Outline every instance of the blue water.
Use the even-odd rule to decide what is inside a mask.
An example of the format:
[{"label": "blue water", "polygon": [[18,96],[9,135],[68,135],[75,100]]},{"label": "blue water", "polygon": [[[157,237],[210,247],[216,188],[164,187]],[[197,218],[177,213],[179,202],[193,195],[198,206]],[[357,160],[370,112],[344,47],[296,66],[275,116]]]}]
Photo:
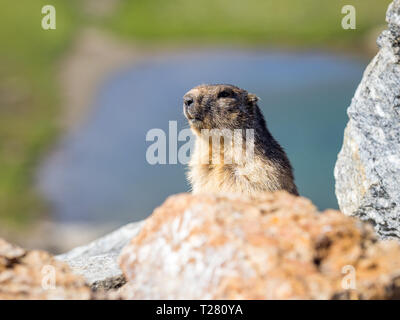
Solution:
[{"label": "blue water", "polygon": [[160,128],[168,132],[168,121],[178,120],[178,129],[186,128],[187,124],[182,114],[182,96],[189,88],[202,83],[231,83],[257,94],[261,99],[260,104],[271,132],[284,147],[294,167],[296,180],[300,193],[310,198],[321,209],[338,207],[334,192],[333,168],[343,139],[343,131],[347,120],[346,109],[360,80],[365,66],[364,61],[322,53],[297,53],[238,51],[214,51],[197,54],[189,53],[148,62],[128,68],[112,76],[105,81],[94,100],[90,117],[82,127],[61,140],[54,153],[41,167],[39,176],[40,188],[52,207],[56,218],[63,221],[124,222],[139,220],[149,215],[155,207],[161,204],[168,195],[188,190],[184,165],[148,165],[145,155],[147,148],[151,143],[145,141],[146,133],[153,128]]}]

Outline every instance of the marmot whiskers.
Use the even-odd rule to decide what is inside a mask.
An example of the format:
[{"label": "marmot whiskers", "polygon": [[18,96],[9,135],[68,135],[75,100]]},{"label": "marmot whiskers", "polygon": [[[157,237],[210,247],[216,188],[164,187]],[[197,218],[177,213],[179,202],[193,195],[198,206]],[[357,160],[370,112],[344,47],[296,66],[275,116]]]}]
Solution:
[{"label": "marmot whiskers", "polygon": [[[188,177],[194,193],[207,192],[226,192],[252,195],[259,192],[268,191],[285,190],[298,196],[291,165],[284,151],[268,130],[263,116],[257,104],[258,98],[244,90],[232,85],[217,84],[219,85],[200,85],[187,92],[184,97],[184,113],[196,137],[195,147],[189,165]],[[219,161],[215,161],[213,138],[215,132],[226,131],[240,132],[242,135],[232,135],[232,141],[227,143],[225,134],[222,138],[218,137],[219,147],[217,153]],[[243,152],[247,147],[246,142],[251,142],[253,146],[253,153],[248,156],[232,147],[237,141],[239,136],[242,141],[240,145]],[[229,155],[236,161],[227,161]],[[248,137],[247,132],[252,132],[253,136]]]}]

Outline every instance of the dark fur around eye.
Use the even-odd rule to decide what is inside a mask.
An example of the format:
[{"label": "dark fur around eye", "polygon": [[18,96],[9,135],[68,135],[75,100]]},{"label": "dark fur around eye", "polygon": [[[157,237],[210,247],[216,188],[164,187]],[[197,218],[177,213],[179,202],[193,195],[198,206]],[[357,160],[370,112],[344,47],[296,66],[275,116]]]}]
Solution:
[{"label": "dark fur around eye", "polygon": [[221,91],[218,95],[218,98],[224,98],[233,96],[233,92],[232,92],[229,90],[225,90]]}]

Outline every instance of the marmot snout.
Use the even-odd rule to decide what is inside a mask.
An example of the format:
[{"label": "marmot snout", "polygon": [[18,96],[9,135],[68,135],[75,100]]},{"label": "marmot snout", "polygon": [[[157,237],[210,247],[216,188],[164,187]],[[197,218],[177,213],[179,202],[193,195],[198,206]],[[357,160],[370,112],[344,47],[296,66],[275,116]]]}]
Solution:
[{"label": "marmot snout", "polygon": [[[259,192],[268,191],[285,190],[293,194],[298,194],[294,180],[293,171],[285,152],[268,130],[263,116],[257,104],[258,98],[244,90],[232,85],[216,84],[218,85],[201,85],[194,88],[185,94],[183,108],[192,130],[196,136],[195,148],[190,161],[188,177],[194,193],[207,192],[221,192],[242,193],[252,195]],[[254,147],[253,157],[243,157],[238,161],[231,163],[223,160],[215,163],[210,155],[215,149],[209,135],[203,135],[204,129],[215,131],[214,129],[237,131],[241,131],[245,134],[239,136],[243,139],[241,146],[246,146],[246,133],[248,129],[253,130],[254,134],[252,140]],[[223,140],[217,152],[226,160],[228,152],[237,157],[239,153]]]}]

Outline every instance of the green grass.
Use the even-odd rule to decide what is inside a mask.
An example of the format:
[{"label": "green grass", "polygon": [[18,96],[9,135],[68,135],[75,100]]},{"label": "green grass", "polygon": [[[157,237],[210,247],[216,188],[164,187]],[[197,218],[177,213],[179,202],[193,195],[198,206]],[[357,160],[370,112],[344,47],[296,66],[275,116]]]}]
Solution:
[{"label": "green grass", "polygon": [[[202,41],[223,43],[240,42],[256,44],[290,45],[303,46],[318,45],[327,46],[338,45],[353,45],[355,41],[361,41],[364,34],[376,26],[383,25],[386,9],[391,0],[355,0],[351,1],[333,0],[281,0],[277,1],[255,0],[204,0],[200,1],[184,0],[137,0],[123,2],[118,11],[110,20],[108,25],[119,34],[137,39],[148,40],[184,40],[195,42]],[[342,30],[341,25],[341,9],[344,5],[350,3],[355,6],[357,13],[357,30]]]},{"label": "green grass", "polygon": [[[57,133],[56,119],[58,112],[58,102],[59,90],[56,77],[57,61],[68,45],[78,25],[78,11],[75,7],[75,1],[10,0],[2,2],[0,13],[0,38],[1,42],[0,53],[0,223],[20,225],[27,222],[41,213],[43,206],[34,188],[34,170],[41,155]],[[57,29],[53,31],[46,31],[41,28],[41,7],[46,4],[54,4],[57,10]]]}]

